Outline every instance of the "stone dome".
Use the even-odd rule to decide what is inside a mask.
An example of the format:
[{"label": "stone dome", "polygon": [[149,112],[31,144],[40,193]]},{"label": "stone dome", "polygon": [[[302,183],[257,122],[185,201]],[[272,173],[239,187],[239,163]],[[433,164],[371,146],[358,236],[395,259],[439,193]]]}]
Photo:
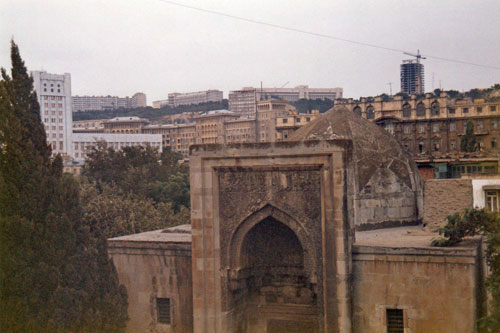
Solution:
[{"label": "stone dome", "polygon": [[388,226],[420,223],[422,214],[422,186],[417,166],[393,135],[376,125],[350,111],[345,106],[337,106],[299,129],[290,136],[287,141],[331,140],[340,139],[351,139],[353,149],[352,156],[354,195],[355,224],[357,229],[363,230]]}]

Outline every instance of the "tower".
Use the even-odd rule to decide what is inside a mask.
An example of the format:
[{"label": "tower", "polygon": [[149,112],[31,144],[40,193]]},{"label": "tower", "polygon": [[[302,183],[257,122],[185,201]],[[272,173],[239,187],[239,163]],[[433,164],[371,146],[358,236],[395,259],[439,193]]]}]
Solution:
[{"label": "tower", "polygon": [[425,59],[425,57],[422,57],[418,50],[417,54],[414,54],[405,52],[405,54],[410,55],[417,58],[414,60],[404,60],[400,67],[401,88],[401,92],[408,94],[423,94],[425,91],[424,83],[425,85],[424,74],[424,65],[420,63],[420,59]]},{"label": "tower", "polygon": [[32,73],[34,87],[37,94],[41,115],[41,119],[45,129],[47,137],[47,143],[51,145],[53,154],[60,154],[64,157],[72,157],[72,111],[71,88],[71,76],[68,72],[62,75],[52,74],[42,71],[33,71]]}]

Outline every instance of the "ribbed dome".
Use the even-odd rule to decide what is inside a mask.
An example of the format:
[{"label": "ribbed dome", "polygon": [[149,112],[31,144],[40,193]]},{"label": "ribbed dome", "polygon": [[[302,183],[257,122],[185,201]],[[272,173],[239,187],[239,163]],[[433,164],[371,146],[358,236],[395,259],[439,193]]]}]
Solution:
[{"label": "ribbed dome", "polygon": [[353,159],[358,186],[357,190],[361,191],[370,180],[375,173],[385,175],[389,169],[405,184],[412,190],[420,181],[417,166],[393,136],[385,130],[350,111],[343,106],[336,106],[313,121],[299,129],[290,136],[287,141],[325,140],[340,139],[350,139],[353,143]]}]

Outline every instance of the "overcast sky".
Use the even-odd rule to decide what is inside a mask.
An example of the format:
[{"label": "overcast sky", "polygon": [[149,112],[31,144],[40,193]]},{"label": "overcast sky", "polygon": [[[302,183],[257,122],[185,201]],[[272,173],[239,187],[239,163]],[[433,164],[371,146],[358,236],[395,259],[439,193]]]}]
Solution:
[{"label": "overcast sky", "polygon": [[[140,90],[147,94],[148,102],[167,97],[167,93],[217,89],[227,92],[246,86],[259,86],[262,80],[265,87],[292,87],[303,84],[313,87],[342,87],[346,98],[390,93],[388,83],[392,82],[393,93],[400,91],[399,66],[402,60],[410,58],[400,53],[292,32],[175,6],[158,0],[0,0],[0,65],[10,69],[9,40],[14,37],[29,70],[45,70],[51,73],[71,72],[73,95],[131,95]],[[247,18],[381,46],[415,52],[419,49],[424,54],[500,67],[500,1],[440,0],[324,0],[216,0],[176,0],[188,5]],[[488,87],[500,81],[500,70],[464,65],[432,59],[424,60],[427,91],[438,88],[463,90]]]}]

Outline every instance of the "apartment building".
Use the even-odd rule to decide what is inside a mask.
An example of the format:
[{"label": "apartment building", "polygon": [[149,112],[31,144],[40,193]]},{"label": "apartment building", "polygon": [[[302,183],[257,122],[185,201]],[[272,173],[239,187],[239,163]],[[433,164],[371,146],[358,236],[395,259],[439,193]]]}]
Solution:
[{"label": "apartment building", "polygon": [[312,110],[311,113],[302,113],[292,112],[286,115],[282,116],[278,116],[276,120],[276,125],[277,141],[286,140],[294,131],[312,121],[321,114],[318,110]]},{"label": "apartment building", "polygon": [[72,106],[74,112],[81,111],[93,111],[112,110],[122,108],[128,108],[147,107],[146,96],[143,92],[138,92],[131,97],[125,96],[127,97],[109,96],[72,96]]},{"label": "apartment building", "polygon": [[263,100],[274,99],[278,99],[289,102],[294,102],[303,99],[328,99],[333,100],[342,98],[343,92],[343,88],[310,88],[306,85],[301,85],[294,88],[261,88],[245,87],[239,90],[234,90],[229,93],[229,110],[245,116],[254,116],[256,111],[256,103]]},{"label": "apartment building", "polygon": [[[363,98],[359,100],[350,99],[335,104],[343,104],[351,111],[381,126],[394,135],[398,140],[413,157],[421,170],[428,169],[427,177],[435,177],[440,178],[457,177],[465,173],[476,173],[489,174],[498,172],[499,141],[500,101],[494,99],[450,98],[445,92],[438,96],[428,93],[422,98],[417,98],[415,94],[407,98],[399,96],[386,100],[380,97],[376,98]],[[460,143],[468,121],[473,122],[478,148],[477,152],[467,153],[460,150]]]},{"label": "apartment building", "polygon": [[[291,115],[295,118],[302,119],[305,115],[297,114],[295,108],[283,101],[273,100],[268,100],[257,103],[257,118],[251,118],[241,117],[236,113],[225,110],[210,111],[202,114],[189,114],[189,118],[178,118],[183,120],[192,119],[192,123],[182,124],[150,124],[149,120],[136,117],[118,117],[108,120],[75,122],[75,134],[91,134],[93,130],[98,134],[158,135],[161,139],[163,149],[170,149],[175,152],[179,152],[188,158],[190,146],[196,144],[216,144],[268,142],[280,141],[283,137],[277,124],[284,122],[280,119]],[[315,115],[307,115],[311,120]],[[78,154],[81,158],[81,149]]]},{"label": "apartment building", "polygon": [[182,105],[186,105],[203,103],[212,102],[221,102],[223,99],[223,92],[219,90],[208,90],[204,91],[193,92],[183,93],[172,93],[168,94],[168,105],[172,107],[176,107]]},{"label": "apartment building", "polygon": [[71,92],[71,75],[67,73],[61,75],[48,73],[45,71],[31,71],[33,79],[34,88],[37,94],[38,100],[40,106],[41,118],[47,137],[47,143],[51,145],[53,155],[60,154],[66,159],[72,156],[72,115]]}]

